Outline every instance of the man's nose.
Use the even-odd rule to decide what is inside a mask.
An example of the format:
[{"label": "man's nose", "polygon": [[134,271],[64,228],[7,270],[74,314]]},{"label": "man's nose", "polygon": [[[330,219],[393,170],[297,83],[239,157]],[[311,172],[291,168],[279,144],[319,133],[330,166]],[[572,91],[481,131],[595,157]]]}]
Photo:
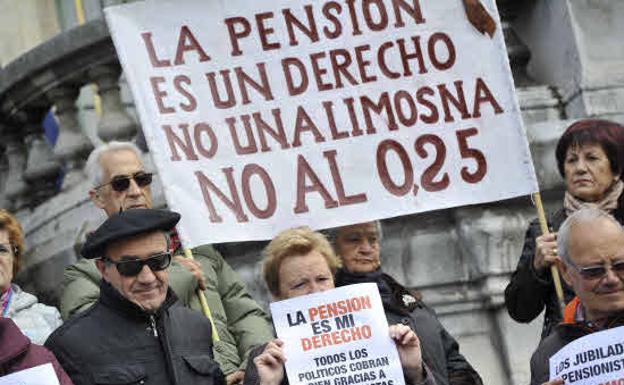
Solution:
[{"label": "man's nose", "polygon": [[156,279],[155,275],[149,266],[145,265],[144,264],[141,270],[137,276],[137,280],[142,283],[146,283],[148,284],[152,282]]},{"label": "man's nose", "polygon": [[604,284],[615,285],[619,284],[622,280],[619,276],[612,268],[608,268],[606,272],[604,279],[603,277],[603,282]]},{"label": "man's nose", "polygon": [[141,187],[139,186],[138,185],[134,179],[135,178],[130,178],[130,183],[128,189],[128,195],[140,195],[141,193]]}]

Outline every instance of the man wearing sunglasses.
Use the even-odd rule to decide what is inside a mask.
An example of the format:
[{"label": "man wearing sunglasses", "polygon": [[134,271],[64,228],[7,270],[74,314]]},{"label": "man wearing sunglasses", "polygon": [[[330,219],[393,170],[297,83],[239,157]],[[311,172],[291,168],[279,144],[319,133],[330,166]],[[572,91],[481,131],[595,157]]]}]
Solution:
[{"label": "man wearing sunglasses", "polygon": [[136,209],[112,215],[88,238],[81,251],[84,258],[96,260],[97,267],[103,278],[98,302],[81,316],[72,318],[53,333],[46,342],[46,346],[52,351],[75,384],[114,383],[135,384],[193,384],[218,385],[224,382],[223,374],[212,357],[212,331],[210,323],[201,313],[193,311],[181,305],[173,291],[168,288],[168,268],[171,261],[168,232],[179,222],[180,214],[164,210]]},{"label": "man wearing sunglasses", "polygon": [[[235,272],[212,246],[206,245],[193,249],[195,260],[189,260],[180,255],[183,250],[175,243],[175,232],[172,236],[173,259],[169,271],[170,285],[182,304],[200,312],[201,306],[195,292],[198,286],[204,290],[219,338],[215,338],[215,359],[227,377],[228,384],[236,384],[242,380],[248,352],[254,347],[272,339],[272,332],[265,313],[251,297]],[[130,142],[111,142],[94,150],[89,157],[85,168],[93,187],[89,192],[92,202],[109,216],[128,210],[152,207],[151,189],[152,174],[145,170],[139,149]],[[99,296],[100,274],[93,261],[82,259],[65,270],[64,287],[60,305],[62,317],[66,319],[86,310],[96,302]],[[121,269],[130,268],[118,265]]]},{"label": "man wearing sunglasses", "polygon": [[548,382],[549,374],[549,358],[567,344],[580,337],[598,331],[624,325],[624,231],[619,223],[607,213],[595,208],[582,208],[569,217],[561,226],[558,235],[558,245],[559,255],[557,263],[564,279],[573,289],[577,297],[566,306],[563,322],[557,326],[554,332],[542,341],[531,359],[531,385],[559,385],[564,383],[561,379]]}]

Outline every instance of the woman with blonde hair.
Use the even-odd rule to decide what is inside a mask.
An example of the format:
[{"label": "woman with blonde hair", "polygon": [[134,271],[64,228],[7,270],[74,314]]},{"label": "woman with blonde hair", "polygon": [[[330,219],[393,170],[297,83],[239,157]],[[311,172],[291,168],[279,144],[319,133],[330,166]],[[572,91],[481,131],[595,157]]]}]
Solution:
[{"label": "woman with blonde hair", "polygon": [[[263,276],[274,299],[282,300],[325,291],[334,288],[334,275],[339,267],[340,263],[327,239],[321,234],[306,227],[300,227],[283,231],[274,238],[264,251]],[[245,374],[244,385],[284,385],[289,384],[284,372],[285,356],[283,350],[283,341],[276,339],[252,351]],[[421,348],[419,339],[411,329],[404,325],[391,325],[389,329],[390,337],[395,341],[407,384],[421,384],[434,385],[433,377],[429,375],[421,356]]]}]

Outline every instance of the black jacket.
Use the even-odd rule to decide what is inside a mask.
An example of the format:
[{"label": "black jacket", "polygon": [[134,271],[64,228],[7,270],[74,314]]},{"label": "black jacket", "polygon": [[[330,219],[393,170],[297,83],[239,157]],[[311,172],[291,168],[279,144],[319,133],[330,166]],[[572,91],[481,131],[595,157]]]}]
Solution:
[{"label": "black jacket", "polygon": [[[539,222],[535,219],[528,227],[522,252],[516,269],[512,276],[510,281],[505,290],[505,302],[509,315],[518,322],[527,323],[532,321],[545,309],[544,322],[541,336],[542,340],[551,333],[556,325],[562,321],[556,294],[549,269],[542,274],[538,274],[533,267],[533,260],[535,252],[535,240],[541,233]],[[549,216],[547,220],[550,229],[556,233],[567,217],[564,208]],[[619,223],[624,224],[624,193],[620,197],[619,208],[615,211],[614,216]],[[574,296],[573,290],[561,279],[564,292],[564,298],[566,305]]]},{"label": "black jacket", "polygon": [[624,326],[624,313],[614,317],[608,321],[603,328],[599,328],[589,323],[566,323],[556,326],[551,334],[547,337],[543,339],[537,349],[533,354],[531,360],[531,385],[540,385],[549,380],[549,358],[556,353],[567,344],[581,337],[595,332],[620,326]]},{"label": "black jacket", "polygon": [[[410,326],[420,339],[422,350],[423,359],[438,385],[482,385],[482,380],[479,375],[459,351],[459,346],[456,340],[450,335],[439,321],[434,311],[423,303],[419,295],[408,290],[387,274],[381,274],[381,282],[377,282],[379,287],[386,316],[389,325],[401,323]],[[340,269],[336,276],[336,287],[356,282],[345,279],[345,271]],[[387,289],[391,292],[386,294]]]},{"label": "black jacket", "polygon": [[[510,281],[505,290],[505,303],[509,314],[515,321],[526,323],[530,322],[534,319],[545,309],[544,321],[541,335],[542,339],[549,335],[553,329],[562,319],[556,294],[549,269],[542,274],[538,274],[533,267],[533,260],[535,252],[535,241],[542,233],[537,219],[530,223],[526,233],[523,249],[516,269],[512,276]],[[564,210],[560,209],[554,215],[550,215],[547,220],[550,230],[556,232],[567,217]],[[565,302],[568,303],[574,296],[572,289],[561,279],[564,292]]]},{"label": "black jacket", "polygon": [[76,385],[116,384],[175,385],[197,384],[224,385],[222,372],[213,360],[210,322],[200,313],[190,310],[179,304],[172,290],[168,291],[165,302],[155,314],[150,315],[122,296],[108,283],[102,282],[99,301],[87,311],[69,320],[52,334],[45,344],[54,354]]}]

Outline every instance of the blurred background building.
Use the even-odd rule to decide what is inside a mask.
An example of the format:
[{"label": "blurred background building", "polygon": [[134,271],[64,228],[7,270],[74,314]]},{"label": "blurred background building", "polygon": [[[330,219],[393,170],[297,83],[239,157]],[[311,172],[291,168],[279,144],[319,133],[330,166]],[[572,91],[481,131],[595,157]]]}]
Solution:
[{"label": "blurred background building", "polygon": [[[26,262],[17,280],[24,289],[35,293],[46,303],[57,304],[64,267],[76,261],[75,245],[104,218],[87,200],[88,185],[82,170],[89,151],[103,141],[135,139],[144,148],[136,114],[102,15],[102,8],[127,1],[103,0],[0,0],[0,205],[17,213],[27,232]],[[538,342],[542,318],[524,326],[510,319],[504,306],[503,291],[518,260],[528,221],[536,216],[529,197],[497,203],[439,211],[384,221],[383,264],[388,273],[423,292],[425,301],[435,309],[445,325],[460,342],[462,351],[482,375],[486,384],[525,384],[529,382],[528,361]],[[547,209],[560,207],[564,187],[555,165],[554,146],[563,129],[578,117],[603,117],[624,123],[624,2],[620,0],[497,0],[526,130]],[[263,242],[218,245],[227,259],[241,275],[257,298],[266,305],[268,295],[260,281],[258,261]],[[157,205],[165,206],[157,179],[153,191]]]}]

